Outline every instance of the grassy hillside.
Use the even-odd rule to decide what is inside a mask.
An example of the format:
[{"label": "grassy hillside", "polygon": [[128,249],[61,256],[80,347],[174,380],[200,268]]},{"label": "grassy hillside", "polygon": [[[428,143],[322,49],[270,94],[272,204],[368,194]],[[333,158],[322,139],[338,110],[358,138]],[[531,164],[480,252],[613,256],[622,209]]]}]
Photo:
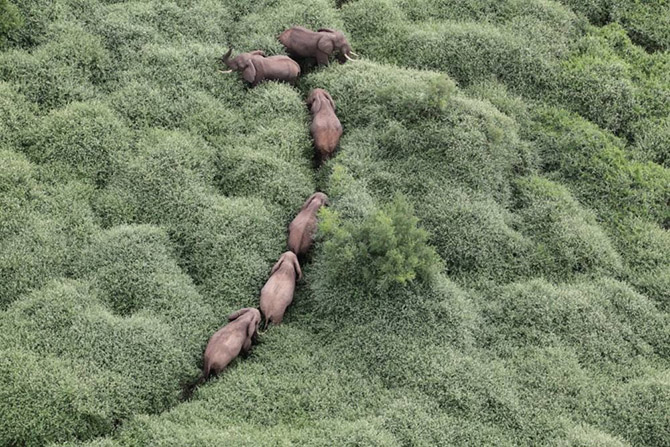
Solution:
[{"label": "grassy hillside", "polygon": [[[661,446],[670,443],[670,93],[670,3],[665,1],[443,0],[128,0],[0,0],[0,415],[0,445],[104,447],[210,445],[511,446]],[[264,333],[250,356],[185,398],[184,390],[198,378],[206,341],[233,310],[254,305],[273,263],[285,249],[287,226],[307,196],[317,189],[329,194],[332,205],[321,212],[318,240],[284,324]],[[306,72],[296,87],[270,82],[250,90],[237,75],[221,75],[216,59],[229,48],[284,53],[276,37],[286,27],[341,28],[363,60]],[[305,96],[315,86],[331,92],[345,131],[338,154],[320,169],[314,170]]]}]

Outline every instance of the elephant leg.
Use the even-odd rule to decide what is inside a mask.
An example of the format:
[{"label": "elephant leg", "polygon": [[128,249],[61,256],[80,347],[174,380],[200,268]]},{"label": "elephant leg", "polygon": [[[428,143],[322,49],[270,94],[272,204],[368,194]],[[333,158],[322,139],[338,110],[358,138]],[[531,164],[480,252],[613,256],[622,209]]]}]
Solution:
[{"label": "elephant leg", "polygon": [[252,343],[251,338],[247,338],[244,343],[241,350],[241,354],[244,356],[246,356],[250,350],[251,348]]},{"label": "elephant leg", "polygon": [[316,55],[317,63],[319,65],[328,65],[329,63],[329,58],[327,54],[319,51]]}]

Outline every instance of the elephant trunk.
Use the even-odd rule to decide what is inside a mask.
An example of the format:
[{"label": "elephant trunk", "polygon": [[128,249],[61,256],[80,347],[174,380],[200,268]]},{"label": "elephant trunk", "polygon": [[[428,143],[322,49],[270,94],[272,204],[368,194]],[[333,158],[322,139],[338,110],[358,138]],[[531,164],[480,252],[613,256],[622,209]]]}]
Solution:
[{"label": "elephant trunk", "polygon": [[233,48],[230,48],[227,53],[225,53],[222,57],[221,61],[231,68],[234,68],[232,64],[230,63],[229,58],[232,53]]}]

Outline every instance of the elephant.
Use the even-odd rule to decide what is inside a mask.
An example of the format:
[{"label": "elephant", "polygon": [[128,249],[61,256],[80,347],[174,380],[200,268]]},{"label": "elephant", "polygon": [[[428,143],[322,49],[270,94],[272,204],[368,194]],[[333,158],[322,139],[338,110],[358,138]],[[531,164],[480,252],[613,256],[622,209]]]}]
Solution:
[{"label": "elephant", "polygon": [[294,84],[300,74],[300,66],[293,60],[289,57],[284,55],[265,57],[264,51],[258,50],[246,53],[241,53],[231,60],[232,48],[222,56],[221,62],[226,64],[231,69],[221,73],[230,73],[234,71],[242,72],[243,78],[253,86],[257,85],[261,82],[267,80],[275,80],[282,81]]},{"label": "elephant", "polygon": [[228,316],[229,323],[217,331],[210,339],[204,353],[203,371],[201,381],[206,380],[210,375],[217,374],[224,370],[231,361],[241,354],[247,354],[251,348],[253,341],[256,337],[261,319],[260,311],[255,308],[244,308]]},{"label": "elephant", "polygon": [[321,206],[329,204],[328,197],[323,192],[316,192],[308,198],[302,207],[299,213],[289,225],[289,231],[288,246],[290,250],[298,256],[306,254],[309,250],[313,242],[314,234],[317,228],[317,213]]},{"label": "elephant", "polygon": [[317,88],[311,91],[307,100],[307,104],[310,109],[313,118],[310,127],[311,134],[313,138],[315,147],[320,157],[321,161],[327,160],[331,157],[339,143],[340,138],[343,132],[343,128],[335,113],[335,104],[330,94],[325,89]]},{"label": "elephant", "polygon": [[264,330],[271,322],[276,325],[282,324],[284,314],[287,308],[292,302],[295,288],[296,276],[299,281],[302,277],[302,272],[296,255],[292,251],[287,251],[281,255],[279,259],[272,269],[270,277],[262,289],[260,297],[260,308],[265,320]]},{"label": "elephant", "polygon": [[318,65],[328,65],[329,61],[329,56],[335,53],[338,61],[342,64],[349,60],[353,61],[351,55],[358,56],[351,49],[351,47],[343,33],[340,31],[326,28],[320,29],[316,32],[299,26],[295,26],[283,32],[278,36],[278,40],[285,46],[289,55],[293,57],[302,58],[316,58]]}]

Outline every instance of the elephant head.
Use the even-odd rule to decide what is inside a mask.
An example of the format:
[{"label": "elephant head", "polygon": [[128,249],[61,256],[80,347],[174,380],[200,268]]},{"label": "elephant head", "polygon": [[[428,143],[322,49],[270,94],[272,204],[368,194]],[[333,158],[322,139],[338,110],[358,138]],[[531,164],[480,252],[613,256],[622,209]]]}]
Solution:
[{"label": "elephant head", "polygon": [[301,211],[306,209],[315,204],[317,209],[324,205],[329,205],[330,203],[327,195],[321,192],[316,192],[308,198],[301,209]]},{"label": "elephant head", "polygon": [[323,99],[327,101],[330,105],[334,112],[335,108],[335,103],[331,96],[326,90],[319,88],[314,88],[310,93],[306,101],[307,105],[313,113],[318,113],[321,106],[319,101],[316,106],[314,103],[319,99]]},{"label": "elephant head", "polygon": [[353,52],[349,43],[344,34],[340,31],[327,28],[317,29],[317,32],[323,35],[319,40],[318,45],[318,49],[328,54],[337,53],[336,57],[341,64],[346,62],[348,60],[353,61],[354,59],[350,55],[357,56],[357,54]]},{"label": "elephant head", "polygon": [[247,336],[251,339],[256,337],[261,319],[261,315],[259,310],[255,308],[244,308],[239,310],[228,316],[229,323],[238,319],[243,320],[243,319],[248,322],[247,329]]},{"label": "elephant head", "polygon": [[298,280],[302,279],[302,274],[299,262],[297,257],[292,251],[288,251],[283,253],[277,262],[273,267],[271,271],[271,276],[281,267],[284,262],[291,263],[293,267]]},{"label": "elephant head", "polygon": [[220,61],[226,65],[231,69],[223,73],[229,73],[233,71],[243,71],[249,66],[249,62],[252,58],[257,56],[264,57],[265,53],[261,50],[257,50],[250,52],[245,53],[241,53],[234,58],[230,58],[233,49],[231,47],[228,52],[223,55]]}]

